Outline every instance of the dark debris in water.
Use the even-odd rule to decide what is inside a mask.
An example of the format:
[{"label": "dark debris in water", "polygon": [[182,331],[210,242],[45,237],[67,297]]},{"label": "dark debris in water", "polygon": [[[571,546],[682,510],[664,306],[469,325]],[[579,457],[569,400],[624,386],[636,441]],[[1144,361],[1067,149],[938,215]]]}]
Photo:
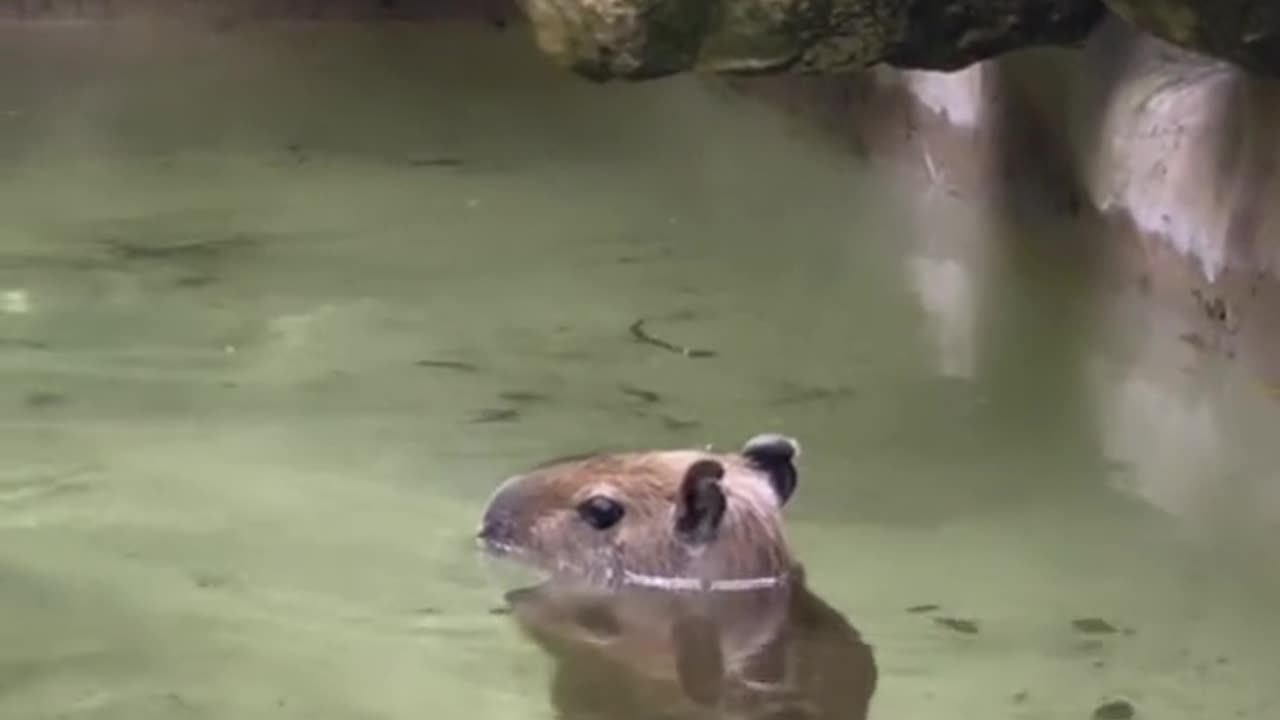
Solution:
[{"label": "dark debris in water", "polygon": [[936,617],[932,620],[938,625],[963,634],[976,634],[980,631],[978,623],[974,620],[948,617]]},{"label": "dark debris in water", "polygon": [[259,247],[261,243],[260,239],[245,235],[234,235],[230,237],[223,238],[172,243],[158,243],[113,238],[103,241],[110,253],[117,258],[125,261],[214,259],[222,256],[229,252],[241,251]]},{"label": "dark debris in water", "polygon": [[625,395],[645,403],[653,404],[661,401],[661,395],[657,392],[624,384],[619,387],[620,391]]},{"label": "dark debris in water", "polygon": [[934,612],[941,609],[941,606],[937,604],[919,604],[907,608],[906,611],[913,614],[921,614]]},{"label": "dark debris in water", "polygon": [[50,346],[46,343],[26,339],[16,338],[0,338],[0,348],[18,348],[30,350],[48,350]]},{"label": "dark debris in water", "polygon": [[489,614],[497,616],[504,616],[512,614],[512,608],[505,606],[499,607],[494,607],[489,610]]},{"label": "dark debris in water", "polygon": [[515,390],[511,391],[505,391],[498,393],[498,397],[505,401],[523,404],[545,402],[550,400],[550,396],[546,394],[532,391],[526,391]]},{"label": "dark debris in water", "polygon": [[231,580],[228,576],[216,573],[204,572],[193,573],[192,580],[197,587],[204,589],[215,589],[225,587],[229,585]]},{"label": "dark debris in water", "polygon": [[520,415],[519,410],[512,408],[486,408],[479,411],[470,418],[469,422],[475,424],[510,422],[517,420]]},{"label": "dark debris in water", "polygon": [[36,391],[27,394],[24,398],[23,402],[26,407],[34,409],[43,409],[63,405],[67,403],[67,397],[59,393],[44,391]]},{"label": "dark debris in water", "polygon": [[681,346],[651,334],[645,327],[646,320],[642,318],[637,320],[628,328],[632,337],[637,343],[645,344],[665,350],[669,352],[691,358],[707,358],[716,357],[717,353],[713,350]]},{"label": "dark debris in water", "polygon": [[1098,635],[1101,634],[1115,634],[1119,632],[1119,629],[1104,619],[1097,617],[1087,617],[1085,618],[1078,618],[1071,621],[1072,627],[1077,631],[1086,634]]},{"label": "dark debris in water", "polygon": [[455,168],[463,166],[464,162],[461,158],[453,156],[423,156],[410,158],[407,163],[413,167],[424,167]]},{"label": "dark debris in water", "polygon": [[1092,716],[1094,720],[1129,720],[1135,717],[1136,713],[1136,709],[1130,702],[1123,700],[1116,700],[1102,704],[1095,709]]},{"label": "dark debris in water", "polygon": [[688,420],[666,415],[661,415],[657,417],[665,429],[676,431],[681,431],[698,427],[700,423],[694,420]]},{"label": "dark debris in water", "polygon": [[181,709],[184,714],[192,713],[195,709],[193,705],[185,698],[181,694],[174,692],[169,692],[164,695],[165,701],[175,707]]},{"label": "dark debris in water", "polygon": [[436,369],[444,369],[472,373],[479,371],[479,367],[472,363],[460,361],[433,359],[422,359],[414,363],[418,367]]}]

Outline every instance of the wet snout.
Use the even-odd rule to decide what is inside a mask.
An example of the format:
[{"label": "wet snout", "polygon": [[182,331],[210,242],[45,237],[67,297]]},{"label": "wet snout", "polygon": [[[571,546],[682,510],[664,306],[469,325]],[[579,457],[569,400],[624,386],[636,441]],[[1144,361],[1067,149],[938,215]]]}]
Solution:
[{"label": "wet snout", "polygon": [[477,539],[489,544],[502,545],[511,545],[515,536],[513,519],[508,514],[486,512],[477,531]]},{"label": "wet snout", "polygon": [[490,499],[485,509],[476,532],[477,540],[494,549],[510,549],[519,546],[526,540],[523,536],[521,521],[525,511],[524,502],[525,498],[519,483],[520,477],[515,477],[502,484]]}]

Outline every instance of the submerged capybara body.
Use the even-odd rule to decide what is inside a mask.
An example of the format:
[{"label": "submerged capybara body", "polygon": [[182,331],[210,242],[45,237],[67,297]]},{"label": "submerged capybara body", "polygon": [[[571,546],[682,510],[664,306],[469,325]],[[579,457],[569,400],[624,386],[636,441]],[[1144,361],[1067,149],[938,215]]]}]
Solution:
[{"label": "submerged capybara body", "polygon": [[784,580],[795,568],[783,530],[781,510],[794,493],[798,478],[794,462],[800,452],[798,442],[782,435],[768,434],[751,437],[738,452],[724,453],[696,450],[664,450],[597,454],[555,461],[508,479],[496,490],[485,510],[478,537],[488,551],[511,557],[550,572],[576,576],[613,585],[635,584],[662,587],[749,587]]},{"label": "submerged capybara body", "polygon": [[553,582],[507,594],[513,615],[520,627],[553,661],[549,698],[562,720],[651,720],[865,720],[879,680],[873,650],[842,614],[811,592],[801,575],[785,586],[730,593],[674,593],[646,588],[626,588],[610,593],[579,593]]}]

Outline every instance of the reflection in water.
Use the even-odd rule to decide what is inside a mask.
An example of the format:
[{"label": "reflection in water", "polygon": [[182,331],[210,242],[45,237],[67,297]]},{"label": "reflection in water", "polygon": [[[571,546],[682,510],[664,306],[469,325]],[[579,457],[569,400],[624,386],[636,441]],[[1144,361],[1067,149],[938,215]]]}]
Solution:
[{"label": "reflection in water", "polygon": [[866,718],[878,678],[872,650],[844,617],[812,592],[803,580],[784,587],[736,592],[686,593],[637,588],[595,593],[554,582],[507,593],[517,623],[550,656],[553,666],[549,692],[558,717],[564,720],[727,717],[778,720],[858,720]]},{"label": "reflection in water", "polygon": [[[947,243],[933,242],[934,248],[926,246],[906,263],[906,283],[916,294],[922,310],[927,319],[926,330],[933,340],[937,371],[940,376],[973,381],[977,373],[979,297],[978,292],[981,285],[976,276],[979,271],[973,258],[962,259],[946,256],[947,247],[954,248],[962,243],[969,244],[972,239],[966,236],[971,232],[965,217],[955,218],[948,224]],[[927,220],[936,216],[922,211],[915,217]],[[937,237],[925,227],[922,237]]]}]

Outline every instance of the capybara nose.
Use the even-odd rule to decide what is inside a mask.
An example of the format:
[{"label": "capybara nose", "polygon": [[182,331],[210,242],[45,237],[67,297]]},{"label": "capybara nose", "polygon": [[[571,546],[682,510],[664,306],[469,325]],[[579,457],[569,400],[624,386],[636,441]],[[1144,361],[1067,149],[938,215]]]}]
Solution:
[{"label": "capybara nose", "polygon": [[508,480],[493,494],[484,510],[477,532],[477,539],[493,544],[506,545],[516,544],[520,530],[518,520],[529,499],[518,477]]},{"label": "capybara nose", "polygon": [[514,533],[514,526],[509,516],[502,513],[488,513],[482,520],[480,527],[477,532],[477,538],[492,543],[499,543],[506,544],[512,541]]}]

